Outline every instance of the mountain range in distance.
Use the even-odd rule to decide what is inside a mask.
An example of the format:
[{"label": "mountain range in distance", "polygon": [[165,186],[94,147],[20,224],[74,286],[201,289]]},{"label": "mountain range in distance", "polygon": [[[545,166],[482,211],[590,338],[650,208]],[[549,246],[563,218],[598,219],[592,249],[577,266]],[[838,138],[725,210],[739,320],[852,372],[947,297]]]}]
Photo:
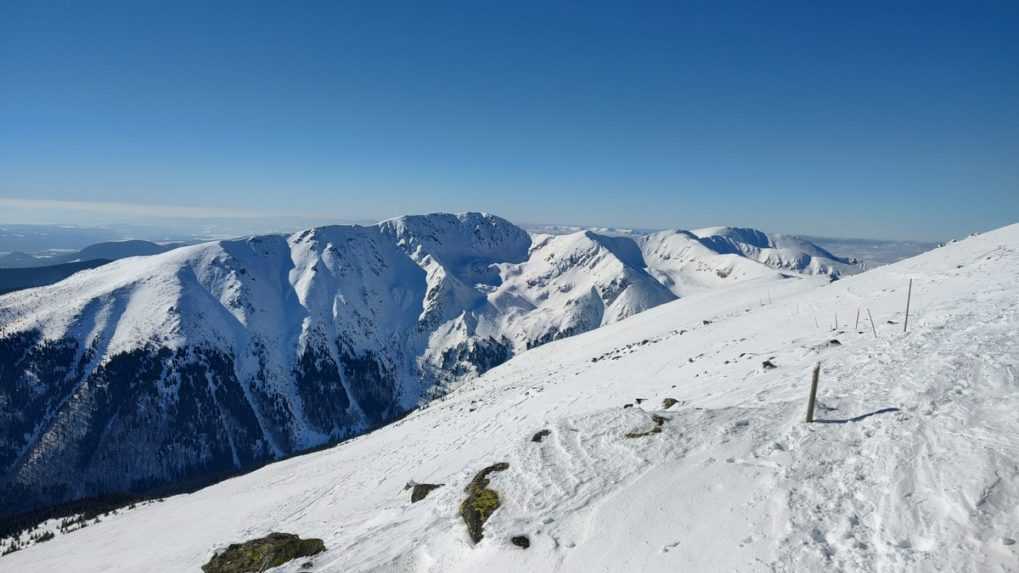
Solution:
[{"label": "mountain range in distance", "polygon": [[829,281],[856,270],[859,264],[802,239],[734,227],[664,231],[638,236],[610,236],[586,230],[568,234],[532,234],[492,214],[468,213],[400,217],[369,226],[350,225],[314,228],[289,235],[269,235],[184,246],[154,255],[127,258],[77,273],[59,283],[0,296],[0,505],[11,514],[84,498],[134,492],[228,474],[360,434],[398,418],[423,403],[529,349],[616,322],[672,300],[749,281],[759,282],[763,299],[771,283],[817,276]]},{"label": "mountain range in distance", "polygon": [[[482,292],[492,305],[507,303],[500,295],[544,297],[565,316],[571,305],[550,295],[566,282],[643,262],[649,277],[675,277],[678,298],[624,319],[520,353],[479,375],[466,374],[439,397],[367,434],[180,495],[131,503],[108,500],[44,518],[0,531],[3,564],[18,571],[53,571],[72,561],[76,570],[196,570],[280,531],[316,543],[316,552],[272,570],[354,571],[687,570],[1012,570],[1015,558],[1016,465],[1016,324],[1019,224],[954,242],[929,253],[832,282],[831,276],[778,271],[737,254],[714,256],[745,261],[733,269],[767,268],[760,277],[730,273],[714,286],[691,289],[686,278],[705,278],[712,258],[686,240],[706,233],[676,232],[648,240],[613,241],[581,232],[546,242],[534,237],[524,262],[494,264],[501,282]],[[319,308],[305,292],[326,298],[339,269],[357,260],[376,260],[365,268],[385,269],[370,286],[393,276],[409,287],[424,273],[425,293],[443,276],[439,268],[462,269],[455,261],[518,254],[517,234],[497,221],[469,216],[394,220],[377,227],[314,229],[285,239],[301,271],[286,275],[298,296],[290,311]],[[190,266],[209,293],[219,292],[209,246],[118,262],[135,277],[120,283],[154,317],[163,281],[154,270]],[[165,401],[211,386],[219,403],[230,408],[230,374],[186,361],[165,363],[132,387],[154,387]],[[140,390],[147,425],[171,428],[174,416],[200,425],[213,402],[161,403]],[[369,257],[349,243],[344,261],[309,256],[362,232],[425,266]],[[91,404],[110,404],[99,389],[124,384],[108,373],[101,384],[88,380],[75,402],[76,421],[88,422]],[[135,403],[123,399],[107,422],[110,433],[137,447],[153,439],[146,431],[119,434]],[[249,245],[263,255],[247,258],[243,243],[218,245],[250,269],[274,250],[261,242]],[[183,431],[162,447],[181,454],[216,441]],[[813,371],[821,376],[812,423],[804,423],[804,407]],[[575,254],[591,246],[605,254],[602,266]],[[482,494],[490,510],[479,521],[471,518]],[[49,434],[45,442],[52,448],[75,434]],[[92,459],[108,461],[115,450],[105,443]],[[635,291],[661,292],[633,274]],[[525,288],[529,279],[559,268],[564,271]],[[478,251],[457,248],[477,231]],[[93,297],[105,290],[95,284],[78,290]],[[2,305],[40,290],[0,297]],[[136,448],[139,463],[159,460]],[[124,310],[120,327],[139,323]],[[82,274],[106,275],[106,266]],[[97,466],[81,472],[95,480]],[[483,316],[481,306],[464,313]]]}]

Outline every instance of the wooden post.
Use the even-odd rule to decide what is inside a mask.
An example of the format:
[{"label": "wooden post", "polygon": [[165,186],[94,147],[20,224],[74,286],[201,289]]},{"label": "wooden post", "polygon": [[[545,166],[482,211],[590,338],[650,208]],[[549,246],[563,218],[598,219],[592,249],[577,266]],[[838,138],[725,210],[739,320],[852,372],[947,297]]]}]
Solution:
[{"label": "wooden post", "polygon": [[876,327],[874,322],[869,307],[867,313],[870,321],[875,338],[879,337],[878,336],[876,331]]},{"label": "wooden post", "polygon": [[860,315],[860,310],[858,306],[858,310],[856,314],[856,318],[854,326],[854,331],[858,331],[858,326]]},{"label": "wooden post", "polygon": [[904,322],[904,326],[903,333],[907,332],[908,325],[911,296],[912,279],[910,279],[909,282],[907,297],[907,302]]},{"label": "wooden post", "polygon": [[814,420],[814,412],[817,389],[819,380],[820,362],[818,362],[813,370],[810,393],[808,403],[806,418],[806,423],[812,423]]}]

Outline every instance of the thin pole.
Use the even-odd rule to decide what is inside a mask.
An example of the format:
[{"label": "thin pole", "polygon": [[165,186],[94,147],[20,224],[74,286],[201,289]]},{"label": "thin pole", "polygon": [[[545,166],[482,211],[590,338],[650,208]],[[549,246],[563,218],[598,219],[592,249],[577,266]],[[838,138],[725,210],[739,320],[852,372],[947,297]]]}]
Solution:
[{"label": "thin pole", "polygon": [[874,322],[869,307],[867,311],[867,312],[872,328],[875,338],[879,337],[878,336],[876,331],[876,327]]},{"label": "thin pole", "polygon": [[908,326],[909,314],[911,295],[912,279],[910,279],[909,282],[907,297],[907,302],[905,315],[904,326],[903,332],[906,333]]},{"label": "thin pole", "polygon": [[859,307],[856,314],[856,318],[854,326],[854,331],[858,331],[858,326],[860,315],[860,310]]},{"label": "thin pole", "polygon": [[806,418],[806,422],[811,424],[814,420],[814,412],[817,389],[819,380],[820,362],[818,362],[814,368],[812,374],[811,388],[809,397]]}]

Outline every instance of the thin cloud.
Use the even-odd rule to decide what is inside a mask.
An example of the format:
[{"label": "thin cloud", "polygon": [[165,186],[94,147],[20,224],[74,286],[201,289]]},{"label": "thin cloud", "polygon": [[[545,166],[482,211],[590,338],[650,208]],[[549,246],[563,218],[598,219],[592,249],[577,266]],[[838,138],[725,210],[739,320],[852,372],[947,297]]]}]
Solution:
[{"label": "thin cloud", "polygon": [[265,217],[271,214],[256,211],[221,208],[172,205],[161,205],[115,202],[97,202],[0,197],[0,209],[22,209],[72,211],[83,213],[110,215],[182,219],[233,218],[243,219]]}]

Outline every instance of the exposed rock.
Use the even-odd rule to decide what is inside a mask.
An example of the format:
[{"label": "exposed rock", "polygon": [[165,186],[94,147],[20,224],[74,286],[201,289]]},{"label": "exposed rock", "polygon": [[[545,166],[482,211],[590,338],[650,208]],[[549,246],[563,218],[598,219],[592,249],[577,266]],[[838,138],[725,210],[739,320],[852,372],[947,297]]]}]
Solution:
[{"label": "exposed rock", "polygon": [[524,535],[520,535],[510,538],[511,543],[523,549],[529,548],[530,544],[529,538]]},{"label": "exposed rock", "polygon": [[673,398],[665,398],[663,401],[663,409],[668,409],[679,402],[679,401]]},{"label": "exposed rock", "polygon": [[441,358],[441,365],[444,370],[457,376],[472,374],[479,375],[507,361],[513,354],[512,342],[503,335],[499,340],[493,337],[479,338],[474,338],[460,343],[443,351]]},{"label": "exposed rock", "polygon": [[661,427],[655,426],[649,430],[641,432],[637,432],[635,431],[626,433],[625,436],[627,438],[634,438],[645,437],[651,435],[656,434],[661,432]]},{"label": "exposed rock", "polygon": [[466,524],[469,535],[475,544],[483,538],[483,525],[492,514],[501,504],[497,491],[487,488],[490,482],[488,476],[492,473],[503,471],[509,468],[509,463],[501,462],[485,468],[479,472],[475,476],[465,489],[468,496],[462,503],[460,507],[460,514]]},{"label": "exposed rock", "polygon": [[811,348],[817,352],[821,352],[831,348],[840,346],[843,344],[836,338],[832,338],[832,339],[816,345]]},{"label": "exposed rock", "polygon": [[769,359],[762,362],[762,367],[766,370],[774,369],[778,367]]},{"label": "exposed rock", "polygon": [[533,435],[531,439],[532,442],[538,443],[542,442],[544,438],[548,436],[551,432],[547,429],[543,429]]},{"label": "exposed rock", "polygon": [[274,532],[265,537],[231,545],[215,555],[209,562],[202,566],[202,571],[206,573],[258,573],[267,569],[281,565],[297,558],[315,555],[325,550],[324,542],[320,539],[302,539],[294,534]]},{"label": "exposed rock", "polygon": [[415,503],[423,499],[433,490],[443,486],[444,484],[414,484],[411,493],[411,502]]},{"label": "exposed rock", "polygon": [[646,431],[641,432],[633,431],[625,434],[625,438],[636,438],[643,437],[659,433],[662,431],[662,426],[668,419],[658,415],[652,415],[652,421],[654,422],[655,426]]}]

